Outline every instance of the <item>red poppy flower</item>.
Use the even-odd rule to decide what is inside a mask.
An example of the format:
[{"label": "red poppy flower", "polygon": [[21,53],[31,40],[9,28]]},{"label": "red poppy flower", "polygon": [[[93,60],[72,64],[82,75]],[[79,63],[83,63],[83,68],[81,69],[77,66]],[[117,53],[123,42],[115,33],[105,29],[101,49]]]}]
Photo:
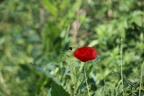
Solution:
[{"label": "red poppy flower", "polygon": [[81,47],[75,50],[77,51],[74,52],[74,56],[78,59],[83,62],[87,62],[87,61],[95,59],[97,57],[97,53],[95,49],[91,47],[86,47],[88,46],[84,47]]}]

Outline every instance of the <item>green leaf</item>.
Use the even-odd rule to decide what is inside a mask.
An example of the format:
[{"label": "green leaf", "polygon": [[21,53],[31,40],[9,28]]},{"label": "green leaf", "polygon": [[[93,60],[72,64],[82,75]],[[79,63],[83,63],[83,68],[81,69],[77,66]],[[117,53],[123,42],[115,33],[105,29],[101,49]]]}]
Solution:
[{"label": "green leaf", "polygon": [[35,68],[45,75],[46,76],[51,79],[55,82],[59,84],[60,84],[60,81],[56,78],[52,76],[49,72],[46,72],[41,68],[37,66]]},{"label": "green leaf", "polygon": [[44,6],[52,15],[57,16],[58,10],[56,6],[49,1],[51,0],[42,0],[42,3]]},{"label": "green leaf", "polygon": [[54,82],[52,84],[51,96],[70,96],[69,93],[64,90],[62,86],[59,85]]},{"label": "green leaf", "polygon": [[98,40],[94,40],[87,46],[94,46],[98,44],[100,42]]},{"label": "green leaf", "polygon": [[92,61],[92,64],[95,64],[100,61],[103,56],[104,55],[98,55],[95,60]]},{"label": "green leaf", "polygon": [[144,33],[144,28],[142,27],[140,27],[140,31]]}]

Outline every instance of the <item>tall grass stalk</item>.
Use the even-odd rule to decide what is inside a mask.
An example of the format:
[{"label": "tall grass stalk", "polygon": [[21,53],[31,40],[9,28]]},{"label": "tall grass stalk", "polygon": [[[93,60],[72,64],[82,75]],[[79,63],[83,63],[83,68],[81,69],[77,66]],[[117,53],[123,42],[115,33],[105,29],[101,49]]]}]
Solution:
[{"label": "tall grass stalk", "polygon": [[123,87],[124,89],[123,78],[123,39],[121,37],[121,41],[120,45],[121,43],[120,47],[120,51],[121,63],[120,62],[121,66],[121,76],[122,84],[122,88],[123,96],[126,96],[124,95],[124,91]]},{"label": "tall grass stalk", "polygon": [[[105,78],[104,76],[106,75],[102,75],[104,85],[103,86],[102,92],[103,96],[107,95],[104,93],[106,92],[105,87],[106,84],[104,83],[106,83]],[[102,65],[100,63],[100,71],[103,72]]]},{"label": "tall grass stalk", "polygon": [[68,36],[70,28],[70,26],[68,26],[65,36],[64,41],[62,48],[62,52],[64,52],[66,45],[66,43]]},{"label": "tall grass stalk", "polygon": [[143,73],[143,69],[144,61],[141,68],[140,78],[140,82],[139,89],[139,96],[143,96],[141,95],[142,85],[142,79]]}]

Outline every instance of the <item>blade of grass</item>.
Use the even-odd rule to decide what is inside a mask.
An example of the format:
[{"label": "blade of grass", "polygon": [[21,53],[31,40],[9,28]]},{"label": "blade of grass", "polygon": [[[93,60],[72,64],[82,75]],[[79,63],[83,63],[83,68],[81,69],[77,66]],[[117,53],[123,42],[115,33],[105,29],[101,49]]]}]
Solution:
[{"label": "blade of grass", "polygon": [[64,52],[66,45],[66,41],[68,37],[69,29],[70,31],[70,26],[68,26],[64,40],[63,47],[62,48],[62,52]]},{"label": "blade of grass", "polygon": [[50,78],[58,84],[60,84],[60,81],[49,73],[50,72],[46,72],[41,68],[37,66],[35,66],[36,70],[40,71],[42,73],[49,78]]},{"label": "blade of grass", "polygon": [[123,79],[123,38],[121,38],[121,43],[120,50],[121,62],[121,76],[122,84],[122,88],[123,96],[125,96],[123,86],[124,88]]},{"label": "blade of grass", "polygon": [[143,72],[144,68],[143,70],[144,61],[141,68],[140,78],[140,82],[139,89],[139,96],[141,96],[142,84],[142,80]]}]

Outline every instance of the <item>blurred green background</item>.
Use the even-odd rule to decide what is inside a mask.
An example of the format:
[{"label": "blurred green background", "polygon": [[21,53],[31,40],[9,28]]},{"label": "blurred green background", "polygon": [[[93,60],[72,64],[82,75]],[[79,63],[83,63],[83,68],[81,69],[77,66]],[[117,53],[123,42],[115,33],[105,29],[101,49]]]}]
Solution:
[{"label": "blurred green background", "polygon": [[[58,82],[62,83],[64,86],[65,79],[62,74],[67,74],[61,70],[67,67],[66,63],[71,63],[70,60],[73,62],[80,62],[73,58],[72,52],[69,52],[68,47],[74,47],[73,51],[79,46],[91,46],[97,49],[99,55],[102,56],[101,60],[95,66],[93,71],[89,77],[88,81],[91,85],[91,91],[94,95],[92,96],[102,96],[100,95],[104,88],[106,89],[105,96],[116,96],[111,94],[120,94],[117,96],[122,96],[120,89],[116,90],[116,86],[118,86],[120,80],[121,64],[120,46],[123,46],[123,65],[124,87],[125,92],[127,96],[138,96],[140,88],[139,86],[142,85],[141,92],[144,96],[144,68],[142,67],[144,64],[144,0],[1,0],[0,3],[0,96],[50,96],[49,90],[51,89],[51,82],[54,80],[51,78],[57,78]],[[69,56],[64,56],[67,54]]]}]

